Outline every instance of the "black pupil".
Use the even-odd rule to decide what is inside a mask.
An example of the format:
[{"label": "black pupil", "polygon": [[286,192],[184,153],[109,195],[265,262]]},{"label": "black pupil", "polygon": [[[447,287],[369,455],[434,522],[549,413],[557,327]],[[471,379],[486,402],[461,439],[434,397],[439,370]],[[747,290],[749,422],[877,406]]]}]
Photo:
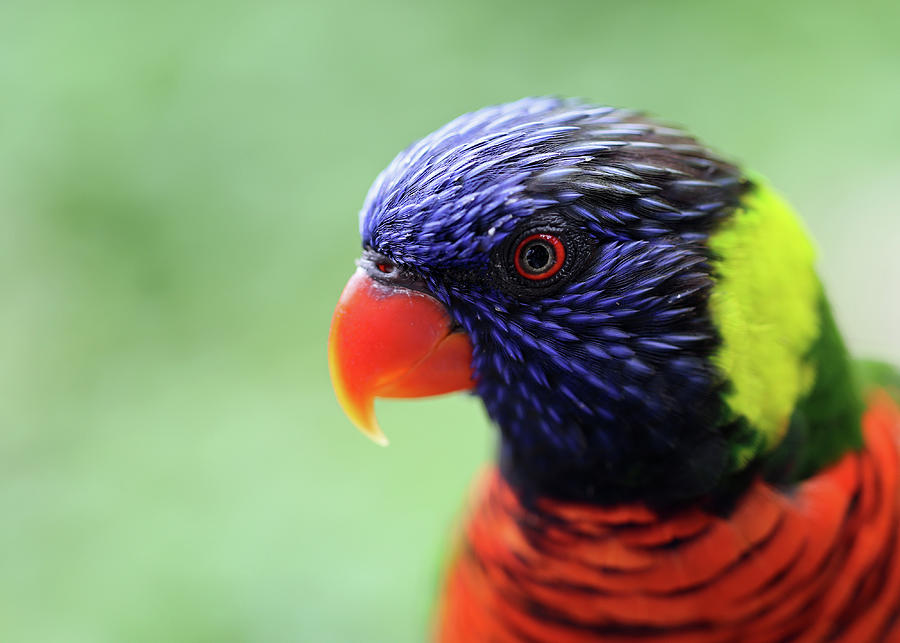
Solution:
[{"label": "black pupil", "polygon": [[537,241],[531,243],[525,248],[523,259],[526,269],[534,273],[539,273],[547,270],[551,267],[553,260],[553,253],[550,247],[544,242]]}]

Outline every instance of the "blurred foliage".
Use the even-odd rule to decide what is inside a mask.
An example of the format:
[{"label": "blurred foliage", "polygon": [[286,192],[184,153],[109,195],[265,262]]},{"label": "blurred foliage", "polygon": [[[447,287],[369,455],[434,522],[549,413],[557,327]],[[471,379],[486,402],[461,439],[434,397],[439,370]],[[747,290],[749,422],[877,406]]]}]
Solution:
[{"label": "blurred foliage", "polygon": [[490,454],[493,436],[476,401],[466,397],[381,405],[380,416],[394,444],[382,451],[355,433],[335,404],[327,377],[325,342],[331,310],[358,251],[356,213],[370,181],[400,148],[461,112],[527,95],[553,93],[646,109],[687,126],[728,154],[767,174],[802,211],[822,250],[822,270],[852,348],[900,360],[898,177],[900,173],[900,5],[893,3],[528,2],[456,3],[121,2],[86,1],[0,4],[0,391],[0,516],[0,641],[414,641],[425,629],[443,550],[470,476]]}]

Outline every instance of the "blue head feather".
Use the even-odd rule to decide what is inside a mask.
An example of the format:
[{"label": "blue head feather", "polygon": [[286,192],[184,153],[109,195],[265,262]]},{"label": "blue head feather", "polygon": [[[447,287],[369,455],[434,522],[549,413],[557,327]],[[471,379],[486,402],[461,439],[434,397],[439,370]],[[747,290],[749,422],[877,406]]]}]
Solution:
[{"label": "blue head feather", "polygon": [[[721,381],[709,359],[719,340],[705,308],[712,281],[705,242],[709,232],[735,209],[746,184],[737,169],[679,130],[660,125],[636,112],[549,98],[536,98],[488,108],[460,117],[402,152],[373,183],[359,218],[364,246],[416,275],[471,337],[478,393],[503,436],[502,456],[507,475],[521,486],[558,495],[620,498],[647,496],[647,488],[664,486],[671,495],[691,495],[715,483],[726,466],[728,430],[718,425]],[[511,250],[526,232],[550,228],[568,243],[566,270],[548,286],[520,280],[512,269]]]}]

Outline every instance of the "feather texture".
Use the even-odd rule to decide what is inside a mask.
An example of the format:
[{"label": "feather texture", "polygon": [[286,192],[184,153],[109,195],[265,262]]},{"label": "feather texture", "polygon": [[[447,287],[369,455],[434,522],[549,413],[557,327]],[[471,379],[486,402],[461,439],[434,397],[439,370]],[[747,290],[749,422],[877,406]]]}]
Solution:
[{"label": "feather texture", "polygon": [[[814,268],[814,249],[790,207],[761,178],[749,176],[682,131],[654,121],[638,112],[539,97],[487,108],[461,117],[409,147],[375,180],[359,217],[365,252],[390,260],[440,303],[471,342],[475,392],[500,430],[499,462],[480,487],[448,576],[439,614],[438,637],[443,642],[711,641],[900,641],[900,410],[887,391],[899,381],[879,366],[855,373]],[[562,264],[541,283],[518,271],[521,244],[540,232],[564,249]],[[882,384],[865,409],[858,385],[874,379]]]},{"label": "feather texture", "polygon": [[900,409],[883,391],[873,395],[863,420],[867,449],[853,453],[787,492],[757,479],[724,516],[694,506],[667,514],[640,504],[603,506],[546,500],[527,507],[495,470],[488,473],[480,485],[474,510],[449,573],[438,626],[438,639],[444,643],[479,641],[549,641],[564,643],[596,641],[839,641],[858,643],[900,640],[900,458]]}]

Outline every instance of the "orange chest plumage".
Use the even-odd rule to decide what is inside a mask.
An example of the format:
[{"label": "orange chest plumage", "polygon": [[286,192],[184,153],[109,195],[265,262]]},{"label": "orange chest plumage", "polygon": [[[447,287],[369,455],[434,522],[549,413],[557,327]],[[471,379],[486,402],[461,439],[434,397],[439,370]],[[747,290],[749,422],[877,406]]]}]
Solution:
[{"label": "orange chest plumage", "polygon": [[497,472],[491,472],[483,483],[457,555],[449,571],[439,613],[437,637],[442,643],[535,641],[560,643],[620,641],[900,641],[900,468],[898,462],[900,411],[886,395],[874,397],[863,420],[866,450],[850,455],[789,491],[777,489],[756,480],[727,516],[716,516],[695,508],[664,517],[642,506],[599,507],[581,504],[543,501],[526,510]]}]

